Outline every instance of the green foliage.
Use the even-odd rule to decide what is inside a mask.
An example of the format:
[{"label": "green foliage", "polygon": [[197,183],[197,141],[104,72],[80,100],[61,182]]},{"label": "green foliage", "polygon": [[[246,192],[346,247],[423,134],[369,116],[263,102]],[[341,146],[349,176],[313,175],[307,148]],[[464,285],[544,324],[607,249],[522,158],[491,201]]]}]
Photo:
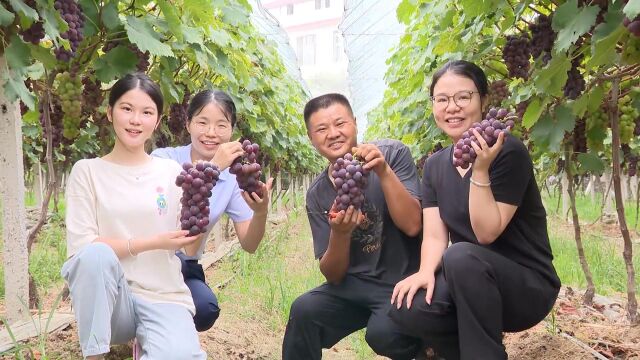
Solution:
[{"label": "green foliage", "polygon": [[[414,155],[418,157],[430,151],[433,145],[443,137],[433,121],[429,90],[431,74],[449,60],[464,59],[481,65],[491,81],[506,79],[511,95],[502,105],[512,108],[521,103],[526,110],[521,124],[516,124],[516,133],[521,134],[534,154],[560,151],[566,141],[572,141],[571,133],[576,120],[597,112],[601,105],[610,98],[611,81],[615,78],[631,83],[631,87],[638,87],[640,52],[635,50],[636,39],[622,25],[623,16],[638,13],[638,6],[620,1],[610,1],[606,9],[600,7],[598,2],[572,0],[564,1],[539,0],[535,1],[403,0],[397,8],[398,20],[406,25],[405,32],[388,61],[389,67],[386,76],[388,86],[382,103],[368,115],[370,121],[365,138],[392,137],[413,144]],[[548,62],[530,58],[529,80],[509,78],[501,56],[507,35],[525,34],[530,37],[529,24],[534,23],[539,14],[552,15],[552,27],[557,36]],[[597,127],[586,134],[590,144],[601,144],[589,150],[588,155],[575,157],[585,168],[600,169],[603,162],[609,161],[610,145],[602,145],[608,130],[608,112],[605,128]],[[569,71],[575,63],[586,82],[585,91],[575,100],[568,99],[564,93]]]},{"label": "green foliage", "polygon": [[[239,135],[258,141],[272,166],[295,172],[314,172],[322,163],[307,139],[300,112],[308,96],[299,83],[288,74],[275,46],[262,36],[250,22],[251,6],[244,0],[191,0],[171,1],[79,0],[86,19],[82,31],[84,38],[70,62],[57,61],[52,54],[57,46],[69,47],[69,41],[60,37],[69,27],[53,7],[53,1],[37,1],[35,10],[21,0],[1,1],[0,14],[0,54],[6,57],[10,71],[2,71],[0,82],[13,100],[18,98],[32,110],[37,110],[37,99],[41,99],[58,72],[72,71],[80,79],[94,76],[102,82],[102,89],[105,94],[114,80],[136,69],[145,71],[155,80],[159,82],[168,105],[182,103],[185,91],[192,94],[207,88],[217,88],[227,92],[234,98],[240,119],[238,125]],[[68,135],[62,146],[55,149],[56,167],[65,172],[77,158],[101,155],[109,151],[113,139],[103,128],[109,125],[104,121],[105,99],[97,108],[83,112],[78,131]],[[24,41],[19,34],[37,21],[44,21],[46,37],[36,45]],[[29,158],[43,160],[44,140],[30,134],[24,150]],[[162,127],[156,138],[168,139],[161,146],[179,145],[185,134],[174,134],[166,127]],[[95,135],[87,148],[74,146],[74,142],[86,135]],[[142,65],[141,56],[148,56],[148,68]],[[29,86],[24,85],[27,78],[30,82]],[[58,95],[53,88],[53,98]],[[110,43],[117,45],[105,48]]]}]

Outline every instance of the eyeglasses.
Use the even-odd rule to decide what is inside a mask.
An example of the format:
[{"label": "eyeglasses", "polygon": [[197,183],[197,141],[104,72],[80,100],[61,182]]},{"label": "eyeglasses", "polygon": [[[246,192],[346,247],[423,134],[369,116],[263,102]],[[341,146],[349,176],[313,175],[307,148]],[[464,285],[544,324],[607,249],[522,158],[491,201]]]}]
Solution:
[{"label": "eyeglasses", "polygon": [[195,131],[201,134],[204,134],[210,131],[212,127],[217,135],[223,135],[227,134],[231,132],[232,128],[229,124],[222,123],[218,123],[214,124],[201,121],[194,122]]},{"label": "eyeglasses", "polygon": [[454,103],[459,107],[464,107],[470,104],[472,97],[474,93],[479,93],[476,91],[459,91],[452,96],[444,95],[443,94],[432,96],[431,99],[433,103],[434,108],[442,109],[447,107],[450,103],[450,99],[453,98]]}]

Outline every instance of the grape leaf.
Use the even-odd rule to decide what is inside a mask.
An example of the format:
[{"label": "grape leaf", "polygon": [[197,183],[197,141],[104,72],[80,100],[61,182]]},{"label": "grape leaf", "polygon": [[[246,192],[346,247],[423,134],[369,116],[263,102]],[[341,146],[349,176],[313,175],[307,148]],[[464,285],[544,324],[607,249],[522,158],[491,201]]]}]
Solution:
[{"label": "grape leaf", "polygon": [[116,29],[117,27],[121,26],[121,22],[120,18],[118,14],[117,2],[112,1],[105,5],[102,10],[102,21],[106,27],[110,30]]},{"label": "grape leaf", "polygon": [[640,0],[629,0],[629,1],[626,5],[623,10],[624,13],[629,19],[633,19],[640,14]]},{"label": "grape leaf", "polygon": [[95,0],[79,0],[78,2],[82,9],[85,17],[85,21],[82,32],[83,32],[85,39],[94,35],[98,32],[99,20],[99,10],[98,5]]},{"label": "grape leaf", "polygon": [[233,26],[239,26],[245,23],[249,20],[248,14],[246,12],[234,5],[228,5],[223,7],[222,12],[223,10],[223,18],[224,22]]},{"label": "grape leaf", "polygon": [[216,44],[217,44],[221,47],[225,47],[231,42],[231,38],[227,32],[223,30],[213,29],[214,28],[210,29],[211,37],[212,41]]},{"label": "grape leaf", "polygon": [[534,80],[535,85],[539,92],[551,95],[557,95],[561,96],[562,89],[566,82],[568,77],[567,73],[571,67],[571,63],[567,55],[562,53],[553,56],[548,66],[538,72]]},{"label": "grape leaf", "polygon": [[203,44],[203,39],[201,29],[187,26],[185,25],[181,25],[180,27],[180,31],[181,31],[184,37],[184,41],[191,44]]},{"label": "grape leaf", "polygon": [[595,28],[591,42],[595,42],[608,36],[621,26],[624,16],[622,12],[619,8],[619,2],[615,4],[610,6],[604,17],[604,22],[600,24]]},{"label": "grape leaf", "polygon": [[19,0],[9,0],[9,2],[14,10],[16,11],[14,12],[20,12],[26,16],[26,17],[31,19],[34,20],[38,20],[39,18],[38,14],[35,9],[32,8],[25,4],[23,1]]},{"label": "grape leaf", "polygon": [[131,71],[135,70],[138,60],[137,56],[130,50],[127,47],[120,45],[110,51],[103,56],[95,60],[94,65],[96,76],[102,83],[107,83]]},{"label": "grape leaf", "polygon": [[600,85],[595,87],[590,91],[584,93],[577,99],[572,103],[573,113],[578,117],[583,117],[586,111],[592,112],[596,111],[600,106],[601,103],[604,96],[604,88]]},{"label": "grape leaf", "polygon": [[406,0],[401,1],[396,10],[396,15],[398,20],[403,24],[408,25],[411,21],[411,17],[416,9],[414,1]]},{"label": "grape leaf", "polygon": [[25,87],[24,81],[21,75],[14,71],[3,71],[0,80],[0,85],[4,83],[5,94],[9,101],[13,102],[19,99],[23,101],[29,108],[33,109],[35,106],[35,97],[31,94],[26,86]]},{"label": "grape leaf", "polygon": [[30,51],[28,46],[16,35],[11,36],[11,41],[9,45],[6,49],[4,55],[9,66],[13,71],[19,74],[23,73],[30,62]]},{"label": "grape leaf", "polygon": [[10,25],[13,21],[15,17],[13,13],[9,11],[0,3],[0,26],[6,26]]},{"label": "grape leaf", "polygon": [[31,46],[31,54],[35,60],[43,64],[46,68],[51,69],[57,67],[57,61],[49,49],[39,46]]},{"label": "grape leaf", "polygon": [[175,57],[170,47],[159,40],[159,36],[154,30],[149,23],[134,16],[126,16],[125,27],[130,41],[138,46],[141,51],[148,51],[153,55],[172,57]]},{"label": "grape leaf", "polygon": [[552,20],[552,27],[557,33],[557,37],[555,45],[554,45],[556,52],[566,51],[582,35],[589,31],[596,21],[597,16],[600,10],[600,6],[587,6],[578,8],[577,4],[577,0],[570,0],[557,8]]},{"label": "grape leaf", "polygon": [[590,152],[586,153],[582,153],[578,154],[577,158],[580,165],[579,173],[595,173],[600,174],[604,172],[605,166],[603,161],[595,154]]},{"label": "grape leaf", "polygon": [[464,10],[465,16],[472,18],[491,10],[491,1],[481,0],[462,0],[460,5]]},{"label": "grape leaf", "polygon": [[534,126],[531,131],[531,137],[534,142],[539,145],[548,148],[553,151],[559,151],[565,132],[572,131],[575,125],[575,119],[570,109],[562,105],[560,105],[555,108],[555,112],[553,116],[547,112]]},{"label": "grape leaf", "polygon": [[[41,9],[40,14],[42,18],[43,22],[43,26],[46,34],[52,41],[55,46],[59,46],[59,42],[60,30],[64,28],[68,28],[67,24],[63,22],[62,26],[58,27],[60,17],[58,12],[50,7],[45,7]],[[85,23],[85,27],[87,26]]]},{"label": "grape leaf", "polygon": [[610,63],[616,61],[617,56],[611,56],[618,53],[615,50],[617,42],[626,34],[626,30],[623,26],[619,26],[618,29],[606,37],[597,41],[592,44],[592,56],[586,64],[587,69]]},{"label": "grape leaf", "polygon": [[530,102],[522,119],[522,123],[525,128],[529,129],[537,122],[541,115],[544,110],[546,104],[539,98],[535,98]]},{"label": "grape leaf", "polygon": [[180,19],[177,12],[176,8],[172,5],[171,5],[165,0],[158,0],[157,2],[162,12],[171,32],[179,41],[183,41],[183,34],[180,28]]}]

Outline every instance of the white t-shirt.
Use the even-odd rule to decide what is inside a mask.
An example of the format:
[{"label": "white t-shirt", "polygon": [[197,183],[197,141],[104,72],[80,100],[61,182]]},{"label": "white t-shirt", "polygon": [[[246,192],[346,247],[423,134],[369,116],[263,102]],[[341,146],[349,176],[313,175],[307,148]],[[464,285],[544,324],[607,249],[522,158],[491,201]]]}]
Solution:
[{"label": "white t-shirt", "polygon": [[[73,166],[66,189],[66,212],[67,246],[68,257],[72,256],[99,237],[119,239],[124,242],[131,239],[153,236],[165,232],[179,230],[180,198],[183,191],[175,185],[175,179],[182,169],[175,161],[151,157],[149,162],[139,166],[125,166],[112,163],[100,158],[80,160]],[[195,310],[190,292],[183,279],[180,261],[172,250],[151,250],[120,260],[127,281],[133,293],[152,303],[172,303],[184,305],[194,314]]]}]

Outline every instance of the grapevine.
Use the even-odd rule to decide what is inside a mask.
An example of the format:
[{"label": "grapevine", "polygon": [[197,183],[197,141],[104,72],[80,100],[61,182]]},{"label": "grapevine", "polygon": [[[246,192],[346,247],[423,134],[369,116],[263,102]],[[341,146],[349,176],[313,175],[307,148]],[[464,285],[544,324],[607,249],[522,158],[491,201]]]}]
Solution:
[{"label": "grapevine", "polygon": [[[49,113],[52,133],[51,134],[52,148],[58,148],[63,140],[63,118],[64,114],[60,103],[57,97],[53,96],[52,95]],[[45,118],[45,113],[42,100],[38,104],[39,118],[40,122],[43,132],[43,139],[47,139],[47,130]]]}]

